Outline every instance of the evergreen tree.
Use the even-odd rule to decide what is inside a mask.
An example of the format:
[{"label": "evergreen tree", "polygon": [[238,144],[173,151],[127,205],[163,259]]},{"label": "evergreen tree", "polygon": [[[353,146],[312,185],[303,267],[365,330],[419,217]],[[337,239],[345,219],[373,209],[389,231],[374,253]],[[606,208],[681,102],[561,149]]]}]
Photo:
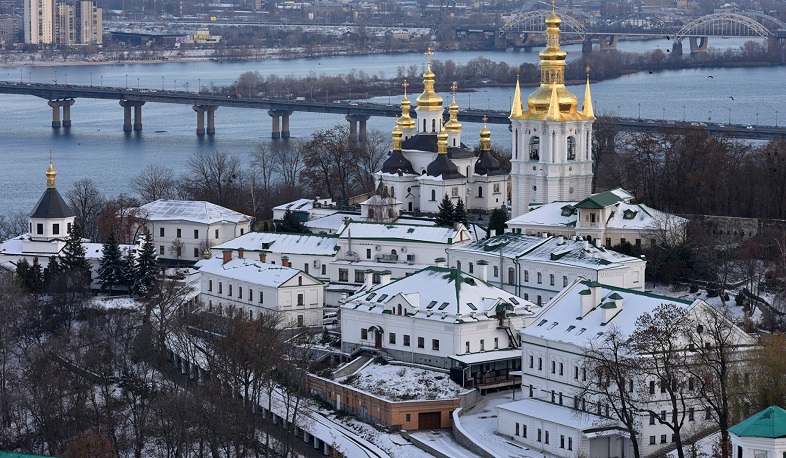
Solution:
[{"label": "evergreen tree", "polygon": [[468,223],[467,218],[467,211],[463,201],[460,197],[455,205],[454,212],[453,221],[456,223],[463,223],[466,227]]},{"label": "evergreen tree", "polygon": [[29,263],[26,258],[21,258],[16,265],[16,275],[19,280],[23,286],[29,290],[30,288],[30,279],[31,267]]},{"label": "evergreen tree", "polygon": [[91,267],[85,257],[86,250],[82,244],[81,229],[78,224],[73,224],[65,245],[60,254],[60,270],[66,272],[70,272],[74,271],[84,275],[89,280]]},{"label": "evergreen tree", "polygon": [[49,259],[49,264],[44,270],[43,275],[43,279],[44,283],[47,287],[55,281],[55,277],[60,273],[60,268],[57,256],[51,256]]},{"label": "evergreen tree", "polygon": [[303,222],[293,213],[288,209],[287,209],[281,221],[277,223],[276,228],[277,232],[298,233],[304,233],[308,232],[308,231]]},{"label": "evergreen tree", "polygon": [[144,241],[141,251],[136,259],[134,271],[133,292],[136,295],[145,296],[150,293],[154,285],[158,275],[157,258],[155,247],[152,242],[152,237],[148,230],[144,235]]},{"label": "evergreen tree", "polygon": [[446,193],[439,205],[437,214],[435,218],[435,224],[438,226],[452,226],[454,222],[455,209],[453,204]]},{"label": "evergreen tree", "polygon": [[110,234],[102,249],[102,255],[98,270],[98,277],[102,288],[108,288],[110,296],[113,292],[113,288],[124,283],[124,274],[122,254],[118,243],[115,238],[114,233]]},{"label": "evergreen tree", "polygon": [[31,292],[35,293],[39,293],[43,291],[43,272],[40,264],[37,257],[34,257],[33,263],[30,269],[28,276],[28,287]]},{"label": "evergreen tree", "polygon": [[506,223],[507,219],[507,212],[504,207],[500,207],[493,210],[490,216],[489,225],[489,231],[494,230],[497,235],[504,233],[505,228],[507,227]]},{"label": "evergreen tree", "polygon": [[136,260],[131,251],[132,250],[128,250],[126,254],[123,258],[122,267],[123,274],[122,283],[126,288],[130,295],[134,285],[136,265]]}]

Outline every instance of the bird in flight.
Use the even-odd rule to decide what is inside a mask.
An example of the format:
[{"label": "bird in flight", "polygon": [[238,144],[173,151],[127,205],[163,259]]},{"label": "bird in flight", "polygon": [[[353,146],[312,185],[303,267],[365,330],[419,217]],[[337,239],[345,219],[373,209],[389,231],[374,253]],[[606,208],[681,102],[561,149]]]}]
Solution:
[{"label": "bird in flight", "polygon": [[649,70],[649,74],[653,74],[653,71],[651,70]]},{"label": "bird in flight", "polygon": [[708,78],[713,78],[713,79],[715,78],[711,75],[708,75]]},{"label": "bird in flight", "polygon": [[666,39],[669,40],[670,40],[670,36],[668,35],[666,35]]},{"label": "bird in flight", "polygon": [[729,96],[729,97],[733,102],[734,100],[733,96]]}]

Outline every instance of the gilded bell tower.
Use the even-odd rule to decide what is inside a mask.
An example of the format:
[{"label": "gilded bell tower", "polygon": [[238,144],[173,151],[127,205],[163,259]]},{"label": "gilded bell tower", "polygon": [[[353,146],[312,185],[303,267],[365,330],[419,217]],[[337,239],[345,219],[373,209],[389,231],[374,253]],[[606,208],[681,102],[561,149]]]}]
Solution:
[{"label": "gilded bell tower", "polygon": [[443,100],[435,91],[435,76],[431,69],[430,63],[431,57],[434,53],[429,47],[425,54],[428,58],[427,67],[426,71],[423,76],[424,91],[416,100],[417,128],[417,133],[438,133],[441,131],[444,109],[443,104]]},{"label": "gilded bell tower", "polygon": [[580,201],[592,193],[592,156],[591,145],[594,116],[590,92],[588,67],[584,104],[579,112],[577,97],[565,87],[564,67],[567,54],[560,46],[560,19],[552,8],[551,14],[546,20],[547,47],[539,53],[541,74],[541,84],[527,99],[525,109],[518,80],[515,88],[510,117],[513,133],[511,182],[512,188],[511,201],[513,218],[527,212],[531,204],[544,204],[556,201]]}]

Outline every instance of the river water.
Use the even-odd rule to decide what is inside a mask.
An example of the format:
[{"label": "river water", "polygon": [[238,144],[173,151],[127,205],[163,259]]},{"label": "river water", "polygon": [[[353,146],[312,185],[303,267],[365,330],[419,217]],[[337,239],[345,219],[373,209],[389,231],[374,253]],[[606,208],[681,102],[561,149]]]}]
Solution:
[{"label": "river water", "polygon": [[[63,193],[77,180],[90,177],[108,197],[130,191],[128,182],[148,164],[160,164],[183,172],[186,159],[196,152],[220,150],[248,159],[259,143],[270,139],[271,121],[265,111],[221,108],[216,112],[216,136],[199,138],[195,134],[195,112],[186,105],[148,104],[143,107],[143,132],[122,133],[122,109],[116,101],[81,99],[71,109],[73,125],[68,132],[51,128],[51,110],[45,100],[29,96],[0,95],[0,180],[4,191],[0,197],[0,215],[31,209],[45,188],[45,172],[50,148],[54,154],[58,188]],[[786,113],[777,112],[786,98],[786,85],[780,84],[786,76],[786,67],[704,69],[641,73],[592,84],[595,113],[633,117],[742,123],[775,125]],[[0,67],[0,80],[85,84],[158,89],[162,87],[195,90],[200,85],[230,85],[242,72],[251,71],[282,76],[347,74],[354,68],[391,78],[395,76],[397,67],[424,63],[425,57],[417,52],[392,55],[346,56],[324,58],[225,63],[208,61],[177,63]],[[513,92],[512,88],[481,88],[475,93],[458,93],[457,101],[461,108],[508,110]],[[494,51],[437,53],[434,58],[464,63],[479,56],[516,65],[522,62],[537,62],[539,49],[528,52]],[[340,115],[296,113],[291,117],[290,127],[293,138],[308,138],[315,129],[326,129],[345,120]],[[641,42],[620,42],[621,51],[642,52],[658,48],[667,49],[672,44],[665,39]],[[492,141],[510,148],[510,134],[505,126],[491,124]],[[479,125],[464,122],[462,141],[471,147],[478,143]],[[369,126],[389,133],[393,126],[392,118],[371,118]],[[720,48],[741,46],[743,39],[725,39],[709,43]],[[565,45],[570,59],[580,55],[580,45]],[[419,81],[409,87],[415,97],[422,89]],[[369,99],[370,103],[388,103],[388,96]],[[581,101],[584,87],[571,87]],[[402,94],[393,94],[390,102],[397,105]],[[450,95],[443,92],[443,97],[449,105]],[[525,96],[532,89],[523,88]]]}]

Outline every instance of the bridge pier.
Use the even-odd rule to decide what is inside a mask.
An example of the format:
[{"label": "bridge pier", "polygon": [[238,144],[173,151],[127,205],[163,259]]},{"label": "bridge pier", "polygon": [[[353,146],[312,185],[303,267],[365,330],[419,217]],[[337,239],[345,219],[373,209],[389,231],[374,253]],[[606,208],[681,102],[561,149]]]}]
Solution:
[{"label": "bridge pier", "polygon": [[582,54],[588,54],[592,53],[592,40],[588,38],[589,39],[585,39],[582,43]]},{"label": "bridge pier", "polygon": [[[70,107],[75,103],[75,99],[65,99],[61,100],[50,100],[48,104],[52,109],[52,127],[55,128],[65,127],[67,128],[71,126]],[[62,107],[62,122],[60,111]]]},{"label": "bridge pier", "polygon": [[118,103],[124,108],[124,118],[123,131],[128,132],[132,131],[131,114],[131,109],[134,108],[133,130],[138,131],[142,131],[142,106],[147,102],[141,101],[136,101],[122,100]]},{"label": "bridge pier", "polygon": [[[215,135],[215,125],[214,123],[215,117],[214,113],[218,106],[212,105],[195,105],[191,108],[196,112],[197,118],[197,123],[196,134],[202,136],[207,132],[208,135]],[[207,129],[205,129],[205,113],[207,113]]]},{"label": "bridge pier", "polygon": [[600,48],[602,51],[607,50],[613,50],[617,48],[618,36],[613,34],[606,37],[600,37]]},{"label": "bridge pier", "polygon": [[349,123],[349,130],[350,138],[356,139],[364,143],[367,141],[367,122],[370,117],[369,115],[346,115],[345,118]]},{"label": "bridge pier", "polygon": [[705,36],[703,37],[689,37],[690,49],[691,54],[698,53],[707,53],[708,39],[709,37]]},{"label": "bridge pier", "polygon": [[[289,110],[269,110],[268,113],[272,120],[272,132],[271,137],[274,139],[279,139],[281,138],[286,139],[290,138],[289,117],[294,111]],[[281,124],[280,126],[279,120],[281,120]]]},{"label": "bridge pier", "polygon": [[683,47],[682,42],[674,42],[672,46],[672,50],[671,52],[672,56],[677,57],[681,57],[683,54]]}]

